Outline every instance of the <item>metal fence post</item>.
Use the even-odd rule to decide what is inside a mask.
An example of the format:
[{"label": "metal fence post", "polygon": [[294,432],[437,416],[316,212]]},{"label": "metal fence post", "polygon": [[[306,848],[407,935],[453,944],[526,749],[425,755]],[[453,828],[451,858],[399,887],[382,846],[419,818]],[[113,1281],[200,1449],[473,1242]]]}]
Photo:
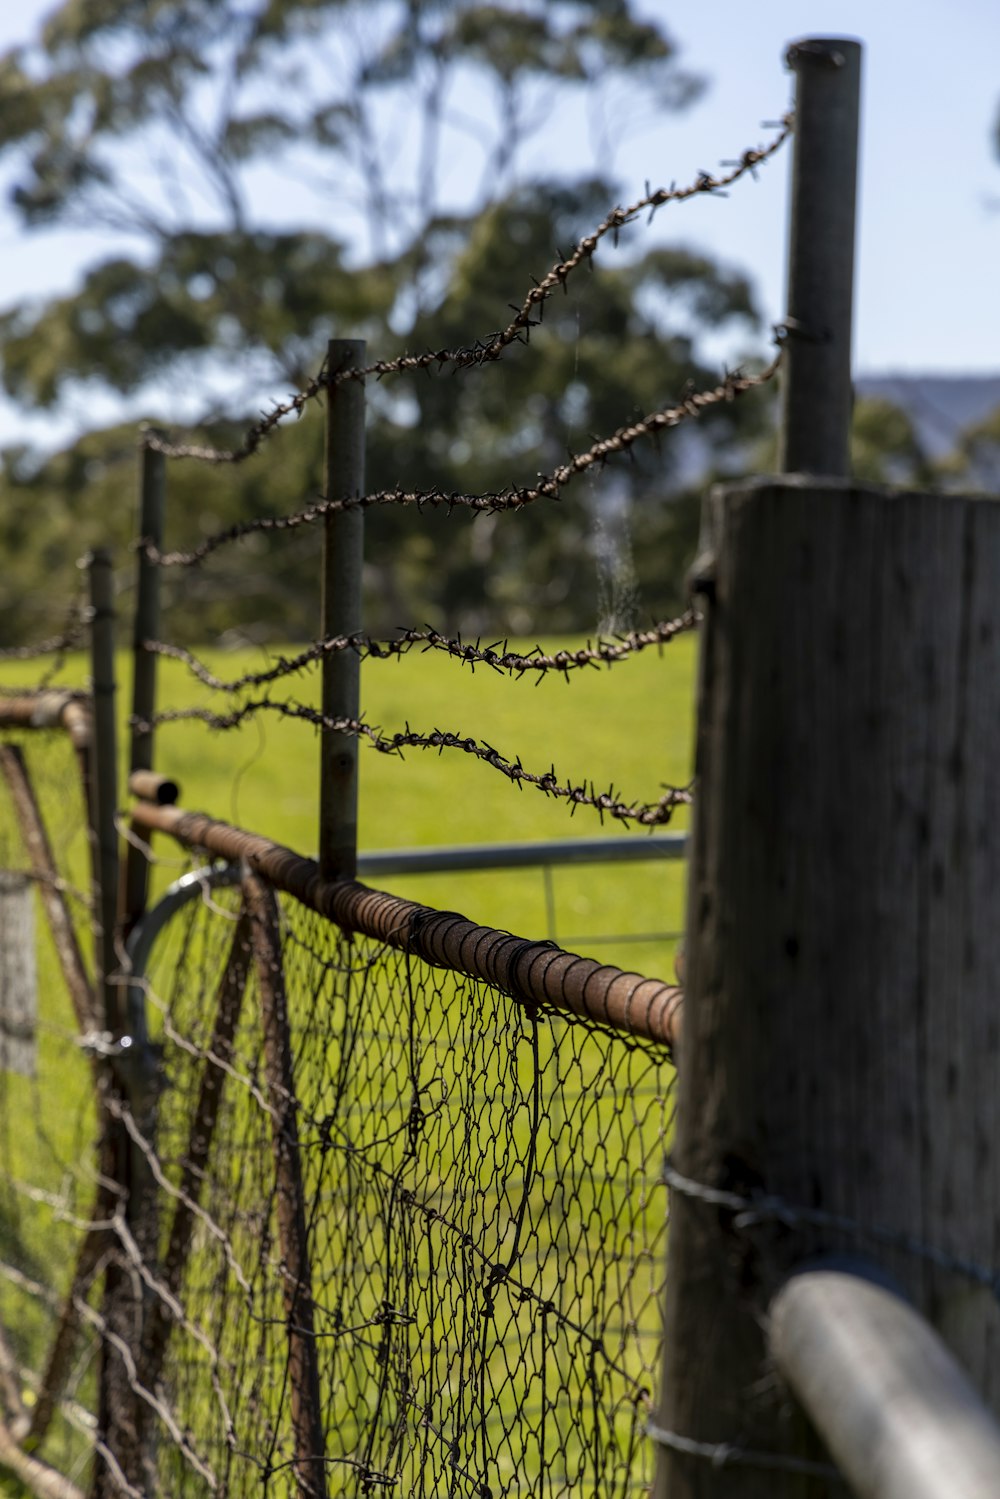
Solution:
[{"label": "metal fence post", "polygon": [[[357,861],[358,737],[323,728],[319,747],[321,767],[319,854],[320,871],[326,879],[353,879]],[[363,511],[358,507],[325,516],[322,573],[322,635],[324,639],[360,632],[362,620]],[[363,379],[328,385],[326,415],[326,495],[332,500],[358,497],[365,491],[365,393]],[[360,658],[355,651],[329,651],[322,661],[322,712],[326,718],[358,719],[360,708]],[[334,339],[328,344],[327,371],[331,376],[339,370],[364,365],[366,346],[364,341]]]},{"label": "metal fence post", "polygon": [[[161,547],[165,507],[165,456],[142,443],[140,450],[140,492],[139,497],[137,587],[133,631],[133,658],[132,723],[129,764],[130,773],[151,770],[153,761],[153,729],[149,726],[155,710],[157,657],[144,649],[144,642],[158,635],[160,612],[160,569],[146,553],[145,544]],[[126,936],[146,907],[149,867],[147,857],[135,843],[129,843],[126,853],[122,908],[123,931]]]},{"label": "metal fence post", "polygon": [[[89,555],[91,614],[91,668],[94,724],[93,735],[93,832],[97,878],[97,964],[101,1002],[101,1025],[113,1045],[121,1037],[125,993],[113,977],[118,968],[117,925],[119,890],[119,864],[117,827],[118,773],[115,707],[116,689],[114,649],[115,618],[111,555],[101,547]],[[97,1438],[131,1482],[139,1478],[139,1460],[135,1445],[134,1399],[121,1349],[134,1353],[137,1343],[138,1303],[140,1299],[110,1237],[102,1306],[105,1330],[102,1342],[98,1383]],[[114,1070],[108,1070],[102,1101],[101,1175],[122,1190],[128,1214],[130,1151],[122,1122],[115,1118],[119,1086]],[[116,1492],[117,1484],[106,1463],[95,1462],[93,1494],[98,1499]]]},{"label": "metal fence post", "polygon": [[794,146],[788,252],[786,350],[781,382],[781,429],[779,471],[845,477],[850,471],[851,379],[851,343],[860,86],[862,46],[856,40],[838,39],[807,39],[791,45],[785,58],[796,74]]},{"label": "metal fence post", "polygon": [[907,1301],[860,1263],[807,1266],[780,1289],[769,1311],[769,1346],[776,1365],[808,1413],[855,1495],[889,1499],[990,1499],[1000,1491],[1000,1428],[968,1377],[940,1337]]},{"label": "metal fence post", "polygon": [[[817,1247],[808,1232],[766,1227],[756,1234],[738,1229],[740,1214],[724,1206],[763,1195],[872,1215],[871,1200],[859,1205],[835,1162],[845,1157],[843,1092],[852,1090],[847,1055],[828,1061],[842,1041],[835,1004],[822,988],[833,984],[835,932],[849,945],[844,912],[863,902],[857,852],[882,814],[878,798],[864,807],[838,778],[850,761],[852,788],[863,780],[843,741],[847,723],[861,721],[870,684],[864,640],[835,660],[828,634],[859,629],[872,579],[834,566],[856,540],[843,494],[850,464],[851,330],[861,46],[842,39],[806,39],[786,54],[797,80],[780,467],[796,477],[717,489],[704,504],[704,612],[700,650],[695,805],[688,889],[686,1007],[679,1059],[678,1117],[672,1183],[655,1499],[793,1499],[809,1472],[816,1495],[834,1492],[801,1416],[763,1388],[768,1360],[761,1328],[770,1294],[788,1265]],[[822,814],[838,790],[853,811],[851,849],[837,854]],[[858,996],[872,993],[878,953],[850,948],[859,964]],[[876,573],[885,556],[864,555]],[[853,1025],[869,1013],[862,998]],[[855,1054],[865,1044],[851,1031]]]},{"label": "metal fence post", "polygon": [[114,654],[115,618],[111,556],[108,550],[100,547],[89,554],[87,565],[90,577],[91,621],[91,665],[94,723],[94,791],[93,808],[98,884],[97,898],[99,930],[96,957],[103,1001],[103,1025],[114,1035],[120,1030],[121,1009],[118,986],[111,983],[111,976],[118,966],[116,943],[119,861],[116,819],[118,800],[118,774],[115,708],[116,687]]}]

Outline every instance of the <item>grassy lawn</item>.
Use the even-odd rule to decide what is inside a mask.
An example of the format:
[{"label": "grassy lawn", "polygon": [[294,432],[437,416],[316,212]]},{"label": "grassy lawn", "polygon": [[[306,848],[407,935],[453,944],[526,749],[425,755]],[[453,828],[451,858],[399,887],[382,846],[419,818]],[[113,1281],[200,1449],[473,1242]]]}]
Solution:
[{"label": "grassy lawn", "polygon": [[[474,672],[437,652],[363,663],[362,704],[366,720],[385,729],[447,730],[475,736],[536,772],[554,766],[560,779],[614,789],[629,801],[654,802],[666,785],[683,785],[691,775],[695,639],[690,635],[606,669],[515,680],[480,667]],[[403,757],[382,755],[364,743],[360,752],[360,849],[373,849],[596,836],[603,831],[596,812],[583,806],[576,811],[529,786],[519,790],[494,770],[457,751],[408,750]],[[302,853],[315,854],[318,834],[318,736],[309,725],[264,712],[234,732],[215,732],[198,723],[168,724],[158,731],[155,764],[180,782],[182,804],[285,842]],[[682,865],[645,863],[560,870],[553,875],[557,939],[586,951],[588,935],[676,931],[683,921]],[[529,936],[548,936],[543,875],[532,870],[409,877],[378,882],[397,893]],[[230,700],[201,687],[180,664],[160,661],[158,699],[161,709],[203,704],[225,712]],[[655,974],[670,964],[664,945],[629,943],[593,946],[595,956]],[[267,664],[264,651],[206,652],[207,662],[225,679]],[[273,692],[314,706],[319,702],[316,673],[292,678]],[[121,721],[126,719],[132,672],[123,652],[119,665]],[[5,672],[5,683],[29,685],[36,669],[29,662]],[[161,838],[159,887],[170,878],[173,850]],[[643,840],[656,835],[605,820],[604,831]],[[86,664],[76,657],[64,675],[69,682],[85,681]],[[687,814],[680,808],[670,828],[683,831]],[[580,641],[545,640],[546,650]]]}]

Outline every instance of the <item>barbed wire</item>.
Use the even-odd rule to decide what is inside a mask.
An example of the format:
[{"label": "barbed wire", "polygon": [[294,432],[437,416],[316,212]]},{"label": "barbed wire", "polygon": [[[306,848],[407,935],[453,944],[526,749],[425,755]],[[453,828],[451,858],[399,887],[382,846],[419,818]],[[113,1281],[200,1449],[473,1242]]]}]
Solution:
[{"label": "barbed wire", "polygon": [[154,564],[164,567],[197,565],[223,546],[257,533],[292,530],[317,522],[336,512],[390,505],[469,510],[479,513],[519,510],[543,498],[557,500],[567,482],[616,455],[629,451],[639,440],[673,428],[716,405],[726,404],[771,381],[780,366],[784,352],[780,346],[774,359],[755,376],[730,372],[713,388],[687,394],[681,401],[616,429],[611,435],[596,440],[588,450],[575,454],[547,475],[540,475],[534,486],[511,486],[474,495],[438,489],[407,491],[398,488],[338,499],[321,498],[298,512],[239,522],[211,535],[192,549],[164,552],[147,541],[136,544]]},{"label": "barbed wire", "polygon": [[571,275],[584,263],[589,263],[599,243],[610,233],[614,236],[648,209],[650,222],[657,211],[668,204],[706,195],[725,195],[725,190],[746,175],[755,176],[756,170],[778,151],[793,130],[794,116],[790,111],[781,118],[777,135],[765,146],[745,150],[736,160],[719,163],[730,169],[719,175],[701,171],[690,185],[649,190],[632,204],[612,209],[595,229],[580,240],[569,255],[560,258],[540,280],[536,280],[518,308],[511,304],[515,315],[507,325],[469,344],[405,354],[363,366],[347,366],[331,372],[325,365],[301,390],[276,405],[248,428],[240,445],[229,450],[202,444],[172,443],[152,430],[142,438],[142,445],[171,459],[191,459],[216,465],[240,463],[251,457],[288,416],[300,417],[307,405],[325,389],[342,383],[404,372],[477,367],[499,360],[512,344],[529,342],[531,329],[540,323],[545,302],[560,288],[564,290]]},{"label": "barbed wire", "polygon": [[[536,281],[506,327],[478,341],[475,345],[400,356],[392,360],[378,361],[362,368],[347,368],[327,374],[329,385],[410,370],[423,370],[451,365],[461,368],[495,361],[524,334],[527,342],[531,328],[538,325],[545,302],[560,288],[564,289],[571,274],[592,257],[600,241],[609,234],[616,235],[643,212],[649,210],[649,223],[662,206],[706,194],[720,194],[746,174],[751,174],[781,148],[794,126],[791,112],[782,118],[779,132],[766,147],[745,150],[736,161],[720,163],[732,169],[720,176],[700,171],[693,184],[648,190],[645,195],[627,207],[614,207],[591,233],[580,240],[570,254],[556,262],[540,281]],[[531,315],[538,310],[539,320]]]},{"label": "barbed wire", "polygon": [[671,1191],[689,1199],[733,1213],[733,1227],[740,1233],[766,1223],[776,1223],[787,1228],[818,1228],[859,1241],[875,1243],[931,1264],[943,1271],[962,1277],[987,1290],[1000,1302],[1000,1267],[982,1264],[924,1241],[913,1234],[881,1224],[867,1224],[841,1213],[793,1203],[775,1195],[746,1196],[699,1181],[680,1173],[668,1156],[663,1163],[662,1178]]},{"label": "barbed wire", "polygon": [[832,1464],[781,1454],[749,1449],[736,1442],[708,1442],[698,1441],[669,1430],[649,1420],[646,1426],[646,1435],[658,1445],[686,1456],[704,1460],[714,1469],[741,1466],[818,1478],[847,1487],[838,1470]]},{"label": "barbed wire", "polygon": [[667,787],[663,796],[653,803],[627,802],[610,786],[606,792],[597,792],[592,783],[574,784],[571,780],[561,781],[553,766],[542,774],[524,768],[519,758],[511,761],[489,743],[448,731],[419,732],[408,728],[388,734],[360,719],[328,716],[304,704],[264,698],[247,702],[225,715],[200,707],[164,710],[145,720],[131,719],[131,723],[143,733],[162,725],[182,721],[200,721],[216,731],[233,731],[258,713],[265,712],[303,721],[323,730],[367,739],[380,753],[401,755],[406,748],[453,749],[466,753],[495,769],[516,785],[530,784],[548,796],[569,802],[573,813],[579,805],[596,809],[603,823],[605,814],[613,820],[650,827],[668,824],[676,807],[692,803],[691,788]]},{"label": "barbed wire", "polygon": [[33,690],[37,691],[44,690],[62,666],[65,655],[84,641],[90,623],[89,612],[85,599],[85,585],[80,584],[70,602],[65,616],[66,621],[61,632],[37,642],[18,646],[0,647],[0,660],[33,660],[51,656],[55,659],[47,672]]},{"label": "barbed wire", "polygon": [[82,620],[77,628],[49,637],[33,644],[0,648],[0,660],[31,660],[59,654],[71,648],[82,639],[85,627]]},{"label": "barbed wire", "polygon": [[678,636],[697,627],[699,616],[691,608],[673,620],[661,621],[644,630],[636,630],[575,649],[563,649],[547,654],[539,644],[524,652],[509,649],[507,641],[483,647],[478,638],[474,644],[446,636],[432,628],[403,630],[396,639],[378,640],[361,632],[336,636],[317,641],[292,658],[279,657],[273,666],[226,681],[220,678],[189,649],[154,639],[142,641],[142,649],[152,654],[183,663],[194,677],[212,690],[233,693],[270,684],[300,672],[326,658],[352,649],[361,660],[399,658],[413,650],[442,652],[474,670],[476,665],[484,665],[500,674],[506,672],[517,678],[537,672],[537,681],[550,671],[565,676],[575,669],[607,667],[651,647],[665,645]]}]

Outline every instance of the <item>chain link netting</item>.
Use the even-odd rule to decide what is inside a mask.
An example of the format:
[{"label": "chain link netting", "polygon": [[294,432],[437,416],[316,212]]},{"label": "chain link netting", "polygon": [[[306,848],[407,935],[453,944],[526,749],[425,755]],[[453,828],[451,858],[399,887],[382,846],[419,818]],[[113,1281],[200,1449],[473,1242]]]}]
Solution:
[{"label": "chain link netting", "polygon": [[[661,1167],[671,1130],[673,1073],[667,1048],[524,1003],[499,990],[339,929],[287,896],[268,940],[266,913],[242,911],[239,890],[214,891],[172,922],[147,977],[147,997],[164,1069],[155,1139],[144,1141],[155,1173],[161,1267],[138,1378],[162,1408],[147,1425],[148,1457],[159,1491],[294,1494],[617,1494],[642,1492],[651,1480],[651,1454],[644,1436],[658,1364],[667,1207]],[[163,1413],[186,1440],[182,1446],[163,1427]]]},{"label": "chain link netting", "polygon": [[7,1432],[29,1452],[40,1449],[60,1473],[77,1477],[89,1462],[93,1442],[99,1341],[87,1321],[102,1265],[104,1226],[115,1212],[116,1191],[101,1179],[98,1145],[96,1078],[80,1021],[92,1018],[92,970],[87,940],[92,917],[88,886],[89,845],[85,798],[77,755],[66,731],[0,728],[0,1403]]}]

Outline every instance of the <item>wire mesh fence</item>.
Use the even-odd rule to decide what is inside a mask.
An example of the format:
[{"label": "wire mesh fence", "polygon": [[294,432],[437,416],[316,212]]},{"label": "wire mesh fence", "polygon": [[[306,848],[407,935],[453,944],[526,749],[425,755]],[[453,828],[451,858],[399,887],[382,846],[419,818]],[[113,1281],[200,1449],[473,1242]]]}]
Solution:
[{"label": "wire mesh fence", "polygon": [[61,727],[30,729],[16,703],[8,702],[0,715],[0,943],[0,1384],[2,1391],[4,1462],[24,1479],[31,1480],[32,1454],[44,1449],[46,1462],[72,1480],[88,1467],[94,1439],[99,1343],[92,1324],[104,1246],[103,1228],[116,1210],[116,1187],[102,1175],[94,1029],[96,1011],[87,938],[92,922],[87,808],[78,746]]},{"label": "wire mesh fence", "polygon": [[[663,1161],[671,1141],[679,989],[555,947],[353,884],[354,849],[334,868],[323,828],[353,829],[356,769],[330,822],[321,806],[318,863],[208,818],[161,806],[135,809],[119,899],[111,557],[100,550],[90,556],[92,671],[99,772],[80,824],[94,842],[92,872],[46,851],[44,826],[71,838],[66,789],[46,782],[33,822],[17,745],[2,753],[16,836],[0,862],[63,899],[46,905],[62,982],[36,1084],[4,1074],[4,1106],[31,1118],[6,1151],[3,1264],[13,1347],[0,1343],[0,1456],[37,1492],[75,1499],[89,1480],[94,1496],[194,1494],[604,1495],[647,1492],[654,1474],[648,1429],[661,1359],[667,1216]],[[567,777],[467,731],[371,725],[337,663],[427,650],[518,679],[609,668],[696,628],[696,611],[567,651],[475,644],[419,627],[379,641],[324,607],[320,639],[294,655],[225,682],[191,652],[157,639],[159,578],[167,568],[197,568],[222,549],[320,524],[330,563],[334,519],[375,506],[500,514],[553,504],[567,485],[683,423],[747,397],[775,377],[783,351],[756,374],[732,373],[622,424],[532,482],[466,494],[407,484],[368,492],[345,484],[329,452],[325,493],[291,513],[242,519],[171,551],[162,546],[166,460],[238,463],[321,393],[332,411],[372,375],[492,364],[529,336],[548,297],[639,211],[722,189],[770,158],[792,128],[787,118],[770,146],[744,153],[726,174],[663,190],[610,214],[530,291],[506,329],[464,346],[365,364],[326,365],[308,386],[256,423],[232,450],[144,435],[130,765],[150,772],[154,731],[167,721],[219,731],[277,719],[319,728],[324,751],[363,739],[396,760],[410,747],[477,762],[574,810],[652,828],[691,803],[690,786],[671,784],[644,802],[593,775]],[[139,972],[130,973],[123,937],[141,932],[154,831],[240,864],[238,882],[195,881],[199,900],[179,903]],[[177,657],[223,707],[157,705],[154,672],[157,656]],[[63,634],[32,648],[58,672],[86,614],[76,606]],[[291,679],[309,666],[323,672],[322,708],[290,697]],[[80,919],[98,935],[96,974],[71,949]],[[70,873],[89,894],[74,916]],[[19,1200],[32,1203],[31,1229],[20,1229]]]},{"label": "wire mesh fence", "polygon": [[[760,836],[762,789],[787,801],[787,745],[799,743],[800,719],[768,762],[758,732],[749,764],[769,767],[750,798],[739,775],[705,777],[694,964],[699,1026],[685,1055],[686,1106],[674,1161],[672,1046],[681,1026],[678,988],[354,883],[355,740],[397,758],[405,748],[445,750],[604,818],[652,826],[691,802],[691,786],[672,785],[654,802],[527,765],[479,736],[410,725],[385,733],[362,717],[351,658],[403,657],[413,649],[540,680],[546,671],[568,678],[658,648],[698,623],[694,610],[569,652],[472,643],[414,626],[378,641],[324,607],[320,640],[228,681],[188,650],[156,638],[155,608],[137,607],[131,766],[150,778],[154,729],[182,721],[219,731],[272,717],[319,728],[327,769],[348,744],[346,790],[331,820],[321,810],[319,862],[209,817],[141,803],[129,845],[143,862],[152,832],[233,862],[187,883],[133,972],[110,936],[143,935],[146,866],[128,870],[117,924],[111,915],[118,886],[110,558],[92,568],[94,695],[106,736],[93,808],[81,799],[65,701],[11,700],[0,688],[0,1462],[38,1495],[623,1495],[688,1490],[692,1471],[758,1471],[760,1492],[841,1485],[785,1394],[775,1368],[801,1399],[859,1492],[892,1493],[921,1451],[902,1426],[886,1442],[884,1413],[921,1392],[938,1472],[927,1493],[980,1494],[1000,1470],[1000,1437],[913,1312],[874,1313],[863,1269],[837,1311],[814,1271],[801,1276],[791,1309],[806,1342],[773,1337],[776,1272],[800,1271],[816,1253],[875,1246],[972,1286],[996,1300],[989,1246],[973,1257],[952,1228],[980,1197],[996,1027],[973,985],[976,953],[968,875],[942,921],[932,905],[947,890],[945,863],[926,867],[906,962],[936,924],[964,932],[953,1016],[946,986],[919,977],[893,1017],[881,952],[847,984],[817,942],[757,902],[765,882],[744,849],[765,849],[772,864],[786,829]],[[170,459],[234,465],[323,393],[333,411],[365,378],[416,370],[472,370],[527,342],[548,297],[642,209],[721,189],[773,155],[792,126],[726,174],[617,209],[537,282],[506,328],[472,343],[367,363],[334,361],[229,449],[145,435],[144,517],[137,547],[145,606],[163,568],[197,568],[224,547],[321,525],[328,584],[334,519],[370,506],[499,514],[554,502],[577,476],[752,392],[786,366],[782,464],[809,473],[846,474],[853,172],[814,167],[829,192],[828,235],[800,233],[792,269],[811,247],[839,241],[810,287],[840,289],[801,308],[793,297],[776,358],[758,373],[727,375],[595,440],[532,482],[473,494],[417,485],[364,491],[328,451],[327,487],[289,513],[242,518],[169,551],[145,507]],[[736,589],[715,609],[718,559],[694,575],[713,630],[714,692],[757,674],[759,709],[790,659],[788,702],[814,704],[814,660],[843,663],[843,637],[786,652],[787,617],[774,648],[730,651]],[[914,1103],[944,1057],[941,1212],[914,1171],[920,1233],[877,1216],[916,1157]],[[857,697],[863,764],[840,756],[826,783],[829,805],[865,807],[877,828],[885,801],[865,800],[894,757],[867,747],[892,691]],[[156,708],[153,664],[173,657],[227,703]],[[788,59],[858,90],[856,42],[803,41]],[[821,820],[789,818],[781,889],[806,890]],[[74,604],[63,633],[0,657],[53,658],[44,686],[79,639],[84,615]],[[323,670],[323,708],[271,694],[308,666]],[[812,936],[865,923],[830,919],[830,895],[853,884],[822,872]],[[910,1070],[890,1149],[884,1078],[902,1056]],[[852,156],[857,109],[843,108],[817,139]],[[962,750],[941,742],[948,808],[960,802]],[[929,711],[898,743],[933,739],[935,672],[924,670]],[[894,1162],[869,1217],[837,1204],[864,1199],[885,1159]],[[98,902],[87,890],[79,838],[90,822]],[[79,928],[99,936],[98,975],[83,957]],[[923,1176],[937,1169],[930,1126],[922,1127]],[[667,1195],[676,1203],[666,1292]],[[902,548],[893,556],[894,584],[910,588]],[[992,1335],[987,1319],[967,1344],[976,1356]],[[797,162],[797,191],[810,176],[808,151]],[[967,1241],[989,1213],[963,1218]]]},{"label": "wire mesh fence", "polygon": [[194,902],[159,942],[146,979],[154,1033],[162,1049],[163,1084],[155,1139],[142,1140],[156,1178],[161,1266],[136,1381],[151,1392],[147,1459],[165,1493],[196,1482],[224,1492],[535,1494],[640,1492],[651,1477],[645,1431],[659,1352],[667,1209],[660,1165],[670,1134],[673,1074],[668,1046],[520,999],[500,988],[435,966],[372,937],[348,935],[299,901],[245,885]]},{"label": "wire mesh fence", "polygon": [[[0,1316],[5,1452],[35,1492],[78,1495],[95,1451],[98,1493],[638,1493],[651,1479],[646,1433],[659,1354],[667,1211],[661,1164],[671,1133],[673,1072],[666,1028],[659,1040],[600,1020],[538,1000],[519,980],[516,960],[562,962],[557,948],[474,928],[472,967],[486,938],[514,945],[496,983],[437,964],[409,940],[437,913],[383,896],[378,933],[365,935],[256,878],[230,889],[209,889],[167,925],[125,1011],[134,1022],[138,995],[149,1019],[155,1099],[136,1086],[138,1038],[104,1033],[90,965],[77,944],[76,971],[51,910],[38,914],[38,1064],[31,1078],[2,1073],[4,1189]],[[93,921],[87,882],[88,821],[77,753],[65,732],[11,727],[3,733],[3,867],[39,901],[57,894],[71,933]],[[616,971],[570,958],[598,988]],[[443,915],[445,941],[457,922],[463,948],[470,923]]]}]

